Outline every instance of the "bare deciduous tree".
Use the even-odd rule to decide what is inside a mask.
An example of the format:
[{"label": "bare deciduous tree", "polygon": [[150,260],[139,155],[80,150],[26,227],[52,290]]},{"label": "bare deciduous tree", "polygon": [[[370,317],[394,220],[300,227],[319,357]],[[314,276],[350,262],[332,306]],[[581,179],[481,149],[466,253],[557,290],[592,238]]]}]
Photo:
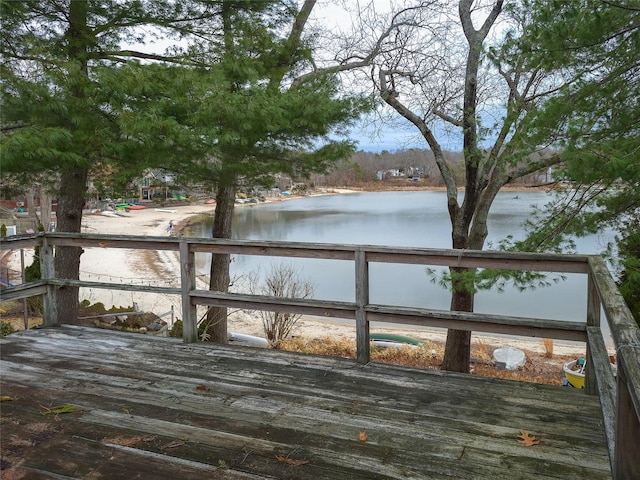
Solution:
[{"label": "bare deciduous tree", "polygon": [[[432,152],[446,188],[448,210],[452,228],[452,248],[482,250],[488,233],[487,218],[492,204],[501,187],[515,179],[558,163],[559,157],[537,154],[553,141],[553,128],[544,130],[530,128],[541,106],[566,81],[556,72],[550,73],[501,48],[505,39],[517,38],[528,20],[527,11],[504,10],[504,0],[459,0],[457,12],[451,10],[451,1],[425,1],[403,2],[402,10],[395,9],[392,1],[387,15],[374,15],[378,2],[371,2],[369,9],[361,9],[359,19],[363,25],[359,29],[380,32],[378,54],[369,62],[368,71],[378,97],[402,119],[415,127]],[[447,370],[465,372],[469,370],[471,331],[449,330],[443,366]],[[473,271],[451,268],[452,286],[451,310],[474,311],[474,291],[463,286]],[[450,134],[463,139],[464,175],[458,175],[446,158],[444,149]],[[358,57],[353,43],[344,55],[349,58]]]},{"label": "bare deciduous tree", "polygon": [[[315,286],[313,282],[301,276],[300,272],[290,263],[273,263],[264,279],[260,279],[259,271],[253,274],[249,282],[249,288],[252,294],[286,298],[309,298],[314,294]],[[278,347],[281,341],[289,336],[302,315],[288,312],[268,311],[257,311],[262,321],[265,334],[271,346]]]}]

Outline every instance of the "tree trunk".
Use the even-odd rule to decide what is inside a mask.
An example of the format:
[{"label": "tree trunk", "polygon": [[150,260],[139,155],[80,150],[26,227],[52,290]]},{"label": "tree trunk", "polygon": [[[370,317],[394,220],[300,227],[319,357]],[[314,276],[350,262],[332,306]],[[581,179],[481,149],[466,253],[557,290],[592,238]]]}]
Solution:
[{"label": "tree trunk", "polygon": [[[466,330],[460,330],[448,329],[447,334],[443,363],[441,367],[444,370],[465,373],[469,373],[470,361],[471,332]],[[474,306],[474,292],[466,289],[460,276],[470,275],[473,271],[472,269],[460,268],[450,268],[451,274],[453,279],[452,284],[453,289],[450,309],[453,311],[473,312]]]},{"label": "tree trunk", "polygon": [[30,218],[36,217],[35,194],[34,187],[29,188],[25,195],[25,202],[28,214]]},{"label": "tree trunk", "polygon": [[[503,0],[496,0],[491,11],[479,29],[475,28],[472,20],[473,0],[459,0],[459,13],[463,30],[469,45],[466,63],[462,118],[464,152],[465,158],[465,196],[461,208],[456,208],[457,202],[450,196],[449,208],[452,224],[453,249],[482,249],[486,235],[486,214],[492,202],[480,202],[480,198],[483,193],[481,178],[483,173],[480,169],[483,154],[478,146],[477,101],[478,73],[484,40],[502,10]],[[447,337],[442,369],[465,373],[469,372],[471,332],[449,329]],[[474,312],[474,293],[471,287],[465,287],[462,276],[473,275],[474,269],[450,268],[452,279],[452,290],[451,311]],[[483,208],[482,220],[478,222],[478,212]]]},{"label": "tree trunk", "polygon": [[[216,205],[212,238],[231,239],[233,213],[235,201],[236,186],[219,186],[216,197]],[[230,281],[230,254],[213,254],[211,263],[210,278],[210,291],[228,292]],[[206,317],[207,331],[212,342],[228,343],[227,318],[227,307],[210,307]]]},{"label": "tree trunk", "polygon": [[[80,166],[75,169],[63,171],[60,178],[60,183],[57,212],[57,227],[59,231],[77,233],[81,232],[82,215],[87,187],[89,168]],[[72,89],[73,96],[81,102],[85,95],[82,85],[88,77],[87,43],[92,41],[87,24],[88,12],[88,2],[80,0],[72,0],[69,4],[69,27],[66,35],[68,42],[68,55],[71,62],[76,64],[84,77],[77,82]],[[57,278],[79,279],[80,257],[83,251],[81,247],[57,247],[55,253],[54,266]],[[59,287],[56,297],[58,316],[58,323],[77,323],[79,308],[79,287]],[[70,121],[70,128],[75,128]]]},{"label": "tree trunk", "polygon": [[49,231],[52,215],[52,198],[49,192],[45,191],[45,187],[41,187],[40,198],[40,219],[39,223],[41,224],[45,231]]},{"label": "tree trunk", "polygon": [[[85,201],[84,195],[87,189],[88,169],[79,169],[75,171],[64,172],[61,177],[57,214],[57,227],[60,232],[81,232],[82,213]],[[65,247],[56,247],[54,264],[57,278],[79,279],[80,257],[83,251],[81,247]],[[79,287],[60,287],[57,292],[58,323],[77,323],[79,307]]]}]

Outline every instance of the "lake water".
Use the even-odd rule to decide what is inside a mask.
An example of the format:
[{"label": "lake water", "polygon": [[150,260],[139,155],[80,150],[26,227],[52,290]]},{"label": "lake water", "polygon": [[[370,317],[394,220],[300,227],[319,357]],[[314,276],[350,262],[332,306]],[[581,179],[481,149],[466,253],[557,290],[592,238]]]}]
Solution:
[{"label": "lake water", "polygon": [[[408,192],[383,192],[317,196],[236,209],[233,233],[234,239],[244,239],[440,248],[451,248],[450,225],[444,192],[412,191]],[[576,321],[583,321],[586,316],[586,275],[567,274],[566,279],[550,287],[520,292],[514,288],[508,288],[503,292],[487,291],[476,294],[476,312]],[[424,266],[370,264],[370,303],[421,307],[448,310],[450,301],[450,293],[432,281]],[[310,259],[285,259],[315,284],[314,298],[342,301],[355,301],[353,262]],[[532,204],[542,205],[551,199],[548,193],[538,191],[528,192],[502,192],[496,198],[489,217],[489,234],[487,246],[509,235],[517,239],[524,237],[522,223],[529,217]],[[284,259],[265,257],[236,256],[232,264],[232,276],[239,276],[255,270],[260,263],[262,272],[268,270],[269,263],[279,263]],[[613,238],[612,231],[576,240],[578,253],[599,253]],[[211,225],[201,225],[186,235],[211,237]],[[206,259],[197,259],[199,273],[209,274]]]}]

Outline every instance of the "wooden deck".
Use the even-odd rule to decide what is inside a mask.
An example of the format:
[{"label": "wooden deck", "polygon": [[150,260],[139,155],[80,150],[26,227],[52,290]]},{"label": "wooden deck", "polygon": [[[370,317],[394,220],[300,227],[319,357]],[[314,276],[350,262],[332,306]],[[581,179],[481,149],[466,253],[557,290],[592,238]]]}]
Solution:
[{"label": "wooden deck", "polygon": [[[570,389],[370,363],[361,367],[353,360],[211,344],[185,344],[177,340],[69,326],[24,331],[1,339],[1,394],[13,398],[1,404],[2,478],[12,467],[25,478],[94,479],[144,478],[163,479],[441,479],[611,479],[611,475],[598,398]],[[540,444],[528,447],[516,442],[521,429],[536,436]],[[56,414],[50,412],[62,404],[76,405],[79,411]]]}]

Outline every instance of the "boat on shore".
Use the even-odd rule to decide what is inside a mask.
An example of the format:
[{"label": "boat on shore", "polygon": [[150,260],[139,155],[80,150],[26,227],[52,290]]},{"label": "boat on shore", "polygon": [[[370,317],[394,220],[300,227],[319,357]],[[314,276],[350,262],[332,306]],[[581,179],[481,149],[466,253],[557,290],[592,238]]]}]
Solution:
[{"label": "boat on shore", "polygon": [[374,346],[383,348],[409,346],[418,346],[424,342],[420,340],[412,337],[401,335],[382,333],[370,333],[370,340]]},{"label": "boat on shore", "polygon": [[370,333],[370,341],[386,341],[391,342],[402,343],[416,346],[421,344],[423,341],[412,337],[401,335],[382,333]]},{"label": "boat on shore", "polygon": [[267,339],[250,335],[237,333],[229,332],[228,337],[229,342],[234,344],[264,348],[267,348],[269,343]]},{"label": "boat on shore", "polygon": [[110,210],[106,210],[101,212],[101,215],[114,218],[120,218],[120,216],[117,212]]},{"label": "boat on shore", "polygon": [[[585,380],[586,359],[581,357],[575,360],[568,362],[563,365],[563,371],[568,384],[575,388],[579,389],[584,388]],[[611,362],[611,367],[615,376],[617,373],[617,365]]]},{"label": "boat on shore", "polygon": [[566,379],[569,384],[573,387],[579,389],[584,388],[585,378],[585,374],[586,360],[583,358],[578,358],[578,359],[568,362],[563,365],[563,371]]}]

